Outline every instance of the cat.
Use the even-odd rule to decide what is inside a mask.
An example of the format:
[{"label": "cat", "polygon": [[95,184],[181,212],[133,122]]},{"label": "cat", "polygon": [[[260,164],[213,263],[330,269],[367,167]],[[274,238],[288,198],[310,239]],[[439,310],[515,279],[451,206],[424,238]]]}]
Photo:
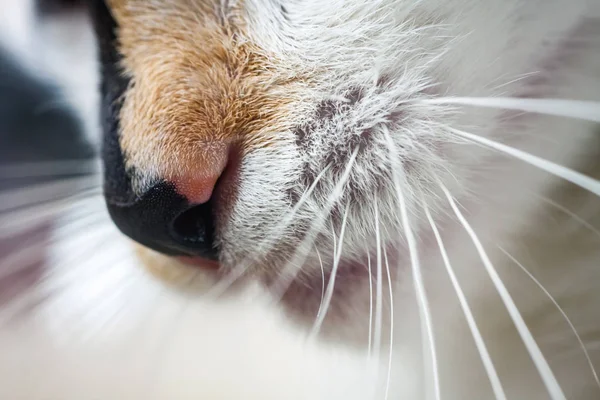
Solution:
[{"label": "cat", "polygon": [[[600,398],[600,259],[600,2],[592,0],[496,0],[487,2],[463,0],[284,1],[270,0],[91,0],[86,3],[97,40],[103,195],[80,196],[58,217],[44,275],[5,307],[0,343],[3,398],[44,399],[116,398],[197,399],[593,399]],[[99,173],[91,173],[84,189],[97,189]]]}]

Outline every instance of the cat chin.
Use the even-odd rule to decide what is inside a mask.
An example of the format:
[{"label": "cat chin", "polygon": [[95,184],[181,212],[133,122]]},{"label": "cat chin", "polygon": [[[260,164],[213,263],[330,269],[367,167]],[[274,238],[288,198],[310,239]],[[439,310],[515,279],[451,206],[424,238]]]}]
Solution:
[{"label": "cat chin", "polygon": [[174,289],[186,290],[195,290],[200,294],[206,291],[211,287],[215,285],[219,277],[218,271],[214,262],[207,260],[199,260],[167,256],[133,242],[130,245],[134,248],[139,267],[147,271],[160,282],[163,282]]}]

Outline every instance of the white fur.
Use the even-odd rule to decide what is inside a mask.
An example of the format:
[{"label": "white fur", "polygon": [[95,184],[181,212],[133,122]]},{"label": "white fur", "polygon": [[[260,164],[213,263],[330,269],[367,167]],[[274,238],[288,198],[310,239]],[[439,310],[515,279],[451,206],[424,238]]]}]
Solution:
[{"label": "white fur", "polygon": [[[375,139],[359,154],[349,176],[356,194],[373,195],[377,180],[388,182],[376,198],[383,249],[389,250],[394,279],[394,343],[389,398],[415,399],[434,398],[431,362],[422,350],[422,333],[395,181],[384,173],[393,166],[409,209],[433,324],[442,399],[493,399],[493,392],[422,207],[425,201],[439,227],[450,260],[478,325],[508,399],[545,399],[550,397],[491,281],[469,235],[452,212],[437,179],[463,204],[465,217],[475,230],[568,399],[596,399],[600,394],[586,360],[567,323],[541,290],[499,249],[500,245],[530,270],[564,308],[587,345],[592,361],[600,366],[600,260],[598,236],[581,224],[566,226],[568,219],[538,196],[558,197],[579,212],[597,230],[600,206],[596,197],[583,194],[550,174],[514,158],[463,141],[446,128],[459,129],[527,151],[561,165],[597,174],[598,127],[586,121],[529,114],[505,123],[505,110],[454,106],[422,101],[439,96],[483,97],[533,95],[540,97],[600,101],[600,34],[577,41],[581,49],[563,41],[577,35],[577,28],[585,19],[600,21],[600,6],[591,0],[508,0],[497,1],[455,0],[297,1],[286,5],[288,18],[283,18],[277,1],[248,0],[242,6],[243,18],[248,21],[250,39],[279,60],[283,74],[316,70],[316,84],[309,85],[289,124],[314,123],[306,148],[297,148],[292,132],[281,132],[270,149],[249,151],[242,166],[239,196],[230,221],[221,231],[224,261],[234,265],[259,248],[258,242],[291,210],[285,191],[291,189],[302,195],[307,188],[294,186],[304,168],[322,172],[333,148],[341,149],[347,161],[354,149],[346,145],[353,136],[368,128]],[[91,236],[63,235],[55,249],[55,266],[39,292],[61,288],[32,318],[0,330],[0,398],[49,399],[110,398],[327,399],[382,399],[386,390],[388,316],[380,316],[383,326],[382,352],[369,362],[366,348],[307,342],[303,331],[266,298],[263,288],[251,284],[225,299],[198,298],[167,289],[144,274],[115,229],[107,222],[87,228]],[[373,202],[350,204],[342,257],[346,261],[377,253]],[[366,282],[350,295],[337,299],[337,312],[348,311],[355,319],[344,322],[332,314],[329,329],[361,337],[366,330],[369,288]],[[310,197],[294,221],[312,221],[328,202],[327,196],[339,185],[340,171],[323,174],[323,192]],[[324,238],[316,246],[330,272],[340,225],[325,218],[317,230]],[[328,122],[306,120],[322,101],[334,101],[337,111]],[[305,276],[321,277],[317,254],[294,260]],[[291,268],[280,261],[262,268],[273,273]],[[392,138],[397,158],[388,163],[387,136]],[[360,101],[346,102],[358,86],[364,91]],[[76,247],[90,259],[68,260]],[[387,292],[382,287],[381,309],[388,313]],[[529,86],[533,76],[547,79],[542,86]],[[389,114],[402,110],[403,121],[390,121]],[[349,193],[336,200],[347,205]],[[109,239],[99,250],[93,246]],[[375,84],[383,76],[387,85]],[[87,204],[83,211],[100,206]]]}]

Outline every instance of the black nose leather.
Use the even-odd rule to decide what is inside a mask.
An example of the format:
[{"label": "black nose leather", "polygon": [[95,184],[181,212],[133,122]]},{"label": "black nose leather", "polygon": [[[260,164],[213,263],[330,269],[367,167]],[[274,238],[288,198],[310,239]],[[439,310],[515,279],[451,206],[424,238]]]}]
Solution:
[{"label": "black nose leather", "polygon": [[176,192],[173,185],[165,181],[154,186],[141,197],[135,200],[126,202],[114,201],[108,195],[106,199],[109,212],[114,222],[123,233],[143,245],[167,255],[182,256],[197,256],[210,259],[216,259],[216,251],[213,245],[213,224],[210,203],[195,205],[190,204],[185,197]]}]

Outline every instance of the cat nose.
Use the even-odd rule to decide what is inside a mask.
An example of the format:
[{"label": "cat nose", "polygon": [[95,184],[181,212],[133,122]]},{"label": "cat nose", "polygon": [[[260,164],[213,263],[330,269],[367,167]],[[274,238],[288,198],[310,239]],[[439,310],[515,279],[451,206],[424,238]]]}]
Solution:
[{"label": "cat nose", "polygon": [[153,186],[134,202],[129,204],[117,204],[107,201],[108,209],[112,219],[121,231],[132,239],[145,246],[162,253],[175,256],[196,256],[211,259],[216,259],[216,251],[213,245],[214,227],[211,206],[210,202],[199,204],[194,203],[177,191],[176,185],[171,182],[165,181]]},{"label": "cat nose", "polygon": [[214,243],[214,222],[212,192],[226,164],[226,160],[218,160],[219,168],[212,167],[210,173],[205,172],[178,174],[153,185],[141,195],[137,195],[133,200],[122,202],[123,196],[112,196],[105,191],[106,200],[109,213],[116,225],[123,233],[144,246],[165,254],[173,256],[199,257],[212,260],[217,260],[217,253]]}]

